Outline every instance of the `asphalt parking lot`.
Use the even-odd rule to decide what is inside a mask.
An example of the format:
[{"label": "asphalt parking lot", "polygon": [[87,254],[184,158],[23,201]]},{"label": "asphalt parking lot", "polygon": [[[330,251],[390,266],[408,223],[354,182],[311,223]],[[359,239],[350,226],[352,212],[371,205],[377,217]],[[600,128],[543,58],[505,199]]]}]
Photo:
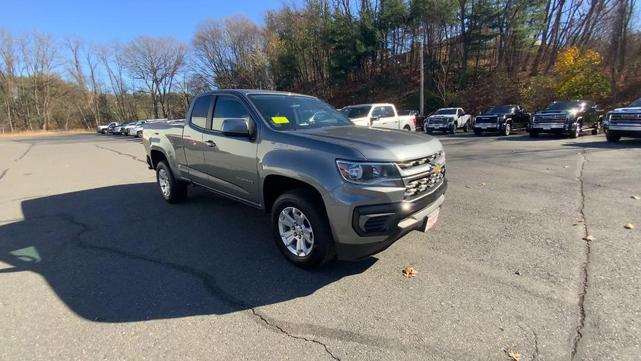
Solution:
[{"label": "asphalt parking lot", "polygon": [[[272,243],[268,217],[261,212],[192,188],[188,202],[172,206],[161,200],[153,172],[146,168],[142,144],[133,138],[85,135],[0,139],[0,360],[43,359],[120,359],[401,360],[509,360],[508,352],[518,352],[524,360],[638,360],[641,350],[641,201],[631,197],[641,195],[641,140],[624,140],[618,144],[607,144],[603,136],[586,136],[575,140],[544,136],[533,140],[524,134],[507,137],[441,136],[448,158],[449,191],[438,225],[428,234],[413,232],[382,253],[361,262],[339,262],[317,272],[303,271],[287,263]],[[415,266],[418,276],[408,279],[401,275],[402,267]],[[623,228],[630,222],[636,229]]]}]

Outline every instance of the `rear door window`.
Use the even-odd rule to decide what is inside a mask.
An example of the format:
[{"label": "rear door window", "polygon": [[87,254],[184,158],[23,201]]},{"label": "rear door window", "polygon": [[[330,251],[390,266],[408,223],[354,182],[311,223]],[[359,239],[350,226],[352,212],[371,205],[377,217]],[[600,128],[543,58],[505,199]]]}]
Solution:
[{"label": "rear door window", "polygon": [[190,123],[195,126],[201,128],[205,128],[209,114],[210,107],[212,99],[212,95],[205,95],[198,98],[195,102],[193,106],[190,118]]}]

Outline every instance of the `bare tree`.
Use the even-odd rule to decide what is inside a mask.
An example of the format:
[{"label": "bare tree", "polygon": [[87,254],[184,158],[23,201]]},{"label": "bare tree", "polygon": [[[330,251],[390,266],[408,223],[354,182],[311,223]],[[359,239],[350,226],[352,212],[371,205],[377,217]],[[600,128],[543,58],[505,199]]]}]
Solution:
[{"label": "bare tree", "polygon": [[0,90],[3,95],[3,99],[5,103],[4,109],[7,117],[7,121],[9,125],[10,131],[14,132],[14,113],[13,115],[14,100],[17,96],[16,71],[17,62],[16,49],[13,38],[9,33],[1,29],[0,30]]},{"label": "bare tree", "polygon": [[124,49],[124,54],[125,66],[133,78],[142,81],[149,92],[152,103],[154,117],[159,118],[161,108],[164,117],[168,117],[167,102],[167,97],[171,90],[177,72],[181,69],[184,64],[186,46],[182,43],[172,38],[163,38],[139,37],[127,44]]},{"label": "bare tree", "polygon": [[241,16],[226,19],[222,22],[210,19],[200,24],[192,41],[193,45],[194,70],[203,76],[212,87],[227,88],[231,87],[252,88],[271,88],[271,80],[268,73],[268,60],[265,51],[265,36],[262,29],[248,18]]},{"label": "bare tree", "polygon": [[[51,87],[52,80],[55,75],[55,61],[57,57],[57,46],[51,35],[46,33],[35,32],[24,37],[20,40],[19,45],[22,55],[22,61],[27,75],[32,82],[34,100],[36,113],[40,122],[42,130],[48,130],[50,121]],[[33,127],[29,119],[29,128]]]},{"label": "bare tree", "polygon": [[99,98],[101,94],[101,87],[98,81],[97,71],[98,61],[92,48],[85,46],[81,40],[76,39],[67,41],[68,48],[71,54],[71,61],[67,69],[67,71],[78,87],[81,93],[81,99],[84,104],[82,106],[78,105],[77,107],[82,117],[86,127],[90,127],[89,121],[85,114],[85,109],[89,109],[93,116],[93,122],[96,126],[101,122],[100,115]]}]

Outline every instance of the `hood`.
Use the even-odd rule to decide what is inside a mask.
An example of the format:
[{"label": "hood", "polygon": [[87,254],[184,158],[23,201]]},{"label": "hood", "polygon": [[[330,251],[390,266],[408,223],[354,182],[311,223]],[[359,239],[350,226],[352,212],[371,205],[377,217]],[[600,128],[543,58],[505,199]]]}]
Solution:
[{"label": "hood", "polygon": [[618,113],[640,113],[641,111],[641,107],[629,107],[625,108],[618,108],[613,110],[613,112]]},{"label": "hood", "polygon": [[491,117],[502,117],[509,113],[487,113],[485,114],[481,114],[476,116],[476,118]]},{"label": "hood", "polygon": [[444,118],[453,119],[457,117],[455,114],[439,114],[437,115],[432,115],[428,117],[429,119],[434,118]]},{"label": "hood", "polygon": [[345,127],[332,127],[294,131],[293,134],[324,142],[354,149],[361,153],[368,161],[402,161],[420,158],[442,150],[442,145],[438,139],[421,133],[414,133],[406,131],[352,126]]},{"label": "hood", "polygon": [[560,114],[565,115],[569,115],[570,113],[570,109],[566,109],[568,110],[544,110],[536,112],[535,115],[556,115]]}]

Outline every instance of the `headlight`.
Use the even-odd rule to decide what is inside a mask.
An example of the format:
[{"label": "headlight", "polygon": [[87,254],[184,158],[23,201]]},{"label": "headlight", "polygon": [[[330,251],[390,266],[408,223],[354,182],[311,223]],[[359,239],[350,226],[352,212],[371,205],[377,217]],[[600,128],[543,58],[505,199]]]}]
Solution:
[{"label": "headlight", "polygon": [[403,185],[398,169],[394,163],[378,163],[356,162],[337,160],[336,162],[339,172],[344,179],[349,182],[358,184],[371,185],[396,186],[402,187]]}]

